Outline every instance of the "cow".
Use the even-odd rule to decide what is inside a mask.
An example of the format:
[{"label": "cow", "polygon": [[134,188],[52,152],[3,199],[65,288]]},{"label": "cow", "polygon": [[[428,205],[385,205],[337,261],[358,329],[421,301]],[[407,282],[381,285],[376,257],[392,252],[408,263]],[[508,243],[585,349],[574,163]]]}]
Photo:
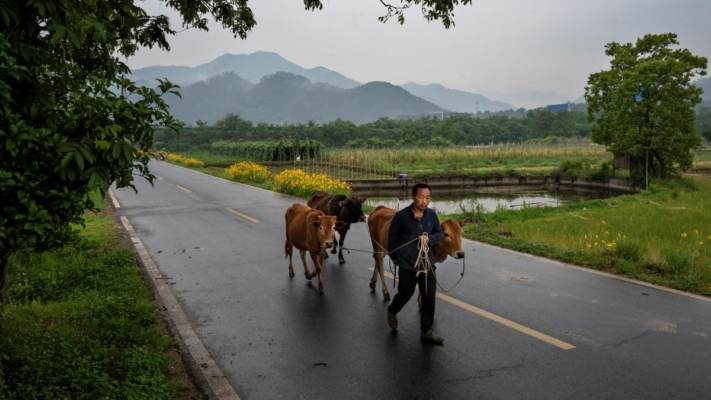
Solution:
[{"label": "cow", "polygon": [[[324,293],[321,277],[321,267],[326,249],[334,246],[335,229],[339,224],[334,216],[327,216],[322,212],[297,203],[289,207],[285,213],[286,229],[285,257],[289,257],[289,276],[294,277],[292,258],[293,248],[299,249],[306,278],[310,281],[314,276],[318,276],[318,289],[320,294]],[[310,254],[316,270],[311,274],[306,261],[306,251]]]},{"label": "cow", "polygon": [[[345,260],[343,256],[343,252],[344,240],[350,227],[351,223],[366,222],[366,218],[362,210],[362,206],[368,198],[358,198],[354,196],[348,197],[344,195],[333,194],[321,191],[314,191],[307,201],[308,206],[321,211],[328,215],[336,216],[337,221],[345,223],[336,231],[340,234],[338,243],[339,247],[338,254],[339,264],[344,264]],[[336,247],[334,246],[331,253],[336,255]],[[324,257],[328,257],[327,253]]]},{"label": "cow", "polygon": [[[390,295],[384,280],[384,270],[383,263],[384,257],[387,252],[388,232],[392,219],[397,211],[383,206],[378,206],[369,216],[367,222],[372,245],[374,253],[375,264],[373,276],[370,283],[371,290],[375,290],[376,283],[379,275],[382,283],[383,296],[385,300],[389,299]],[[458,221],[449,219],[441,223],[443,234],[442,239],[432,247],[435,263],[440,263],[447,259],[448,256],[458,259],[464,258],[464,252],[462,248],[462,228],[467,221]]]}]

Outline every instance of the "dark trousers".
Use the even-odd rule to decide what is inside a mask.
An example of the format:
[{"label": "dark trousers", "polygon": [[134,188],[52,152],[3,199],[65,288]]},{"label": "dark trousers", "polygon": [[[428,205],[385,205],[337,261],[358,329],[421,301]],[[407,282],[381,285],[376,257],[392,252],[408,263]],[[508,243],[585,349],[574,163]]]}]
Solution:
[{"label": "dark trousers", "polygon": [[427,274],[421,273],[416,278],[416,272],[399,268],[399,276],[398,291],[388,309],[389,312],[396,314],[405,306],[412,296],[416,286],[419,286],[419,291],[422,298],[420,329],[424,332],[432,328],[435,310],[436,284],[434,273],[431,271]]}]

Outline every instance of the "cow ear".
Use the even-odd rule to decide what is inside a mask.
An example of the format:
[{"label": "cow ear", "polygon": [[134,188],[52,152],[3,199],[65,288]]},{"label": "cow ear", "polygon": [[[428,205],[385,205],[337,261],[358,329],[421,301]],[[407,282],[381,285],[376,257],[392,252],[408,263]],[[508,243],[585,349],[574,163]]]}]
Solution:
[{"label": "cow ear", "polygon": [[367,198],[365,197],[361,197],[360,199],[359,197],[359,201],[362,205],[363,204],[367,201]]},{"label": "cow ear", "polygon": [[335,225],[336,230],[337,229],[341,229],[345,227],[346,225],[347,224],[342,221],[337,221]]},{"label": "cow ear", "polygon": [[315,227],[319,227],[321,225],[320,221],[313,221],[311,224]]},{"label": "cow ear", "polygon": [[339,207],[344,207],[346,203],[345,199],[344,201],[341,201],[338,203]]},{"label": "cow ear", "polygon": [[460,226],[460,227],[464,227],[467,223],[471,222],[471,218],[467,218],[465,219],[459,220],[458,222]]}]

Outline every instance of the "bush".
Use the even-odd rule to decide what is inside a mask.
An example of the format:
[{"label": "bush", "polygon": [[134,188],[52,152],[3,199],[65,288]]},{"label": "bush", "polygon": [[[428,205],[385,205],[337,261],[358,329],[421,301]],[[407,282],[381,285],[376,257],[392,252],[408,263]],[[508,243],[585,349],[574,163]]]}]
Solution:
[{"label": "bush", "polygon": [[316,190],[346,194],[350,192],[351,188],[346,182],[332,178],[325,174],[310,174],[298,169],[287,169],[272,177],[278,191],[302,197],[309,197]]},{"label": "bush", "polygon": [[258,183],[262,183],[268,180],[271,174],[267,168],[253,162],[241,162],[234,164],[224,171],[224,176],[228,179],[244,183],[253,182]]}]

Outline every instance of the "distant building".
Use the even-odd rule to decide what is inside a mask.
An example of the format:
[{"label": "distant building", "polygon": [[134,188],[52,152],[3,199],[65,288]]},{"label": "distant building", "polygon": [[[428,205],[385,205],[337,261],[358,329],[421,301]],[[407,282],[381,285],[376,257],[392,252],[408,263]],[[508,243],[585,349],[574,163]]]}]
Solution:
[{"label": "distant building", "polygon": [[571,104],[572,103],[569,102],[561,104],[547,105],[546,107],[550,112],[555,113],[556,113],[563,110],[567,111],[571,111]]}]

